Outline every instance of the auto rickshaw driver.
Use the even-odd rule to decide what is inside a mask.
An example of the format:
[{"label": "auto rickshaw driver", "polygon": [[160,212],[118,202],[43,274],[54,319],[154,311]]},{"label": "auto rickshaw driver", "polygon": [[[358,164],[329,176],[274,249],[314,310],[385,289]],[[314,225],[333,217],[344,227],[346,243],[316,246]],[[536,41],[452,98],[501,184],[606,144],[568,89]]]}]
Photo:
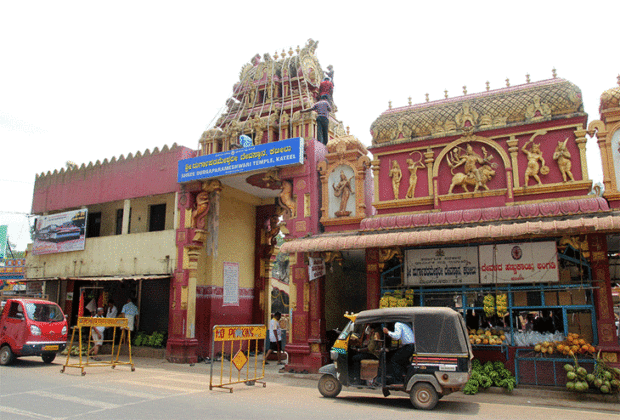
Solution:
[{"label": "auto rickshaw driver", "polygon": [[351,381],[353,384],[360,383],[361,361],[370,359],[379,360],[381,348],[383,347],[383,338],[381,334],[381,324],[369,324],[366,327],[361,337],[355,337],[355,341],[352,341],[352,350],[356,352],[352,358],[352,370]]}]

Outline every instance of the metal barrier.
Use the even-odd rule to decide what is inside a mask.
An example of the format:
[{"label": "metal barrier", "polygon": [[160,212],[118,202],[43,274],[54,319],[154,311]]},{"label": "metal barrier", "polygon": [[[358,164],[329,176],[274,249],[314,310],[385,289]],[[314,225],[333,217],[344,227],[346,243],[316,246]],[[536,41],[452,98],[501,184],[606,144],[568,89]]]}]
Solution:
[{"label": "metal barrier", "polygon": [[[558,355],[552,356],[543,356],[539,353],[534,352],[532,349],[517,349],[515,356],[515,375],[517,384],[544,386],[553,386],[558,387],[566,385],[566,372],[563,368],[564,364],[574,364],[575,360],[571,357],[566,357]],[[579,358],[576,361],[590,373],[596,365],[595,359]]]},{"label": "metal barrier", "polygon": [[[264,342],[266,335],[266,325],[215,325],[213,329],[211,348],[211,364],[209,389],[211,390],[216,387],[228,389],[232,394],[233,388],[226,386],[241,383],[252,385],[256,382],[262,383],[264,388],[267,383],[258,381],[264,378],[265,374],[264,359],[260,364],[259,370],[258,351],[259,342]],[[215,359],[215,344],[220,343],[219,384],[213,384]],[[236,369],[236,379],[232,374]],[[226,361],[228,354],[230,362]],[[249,368],[253,363],[253,369]]]},{"label": "metal barrier", "polygon": [[[68,352],[66,361],[61,370],[63,374],[66,367],[71,367],[80,368],[83,377],[85,374],[84,368],[88,366],[109,366],[114,369],[117,365],[131,365],[131,371],[135,371],[135,367],[133,363],[131,351],[131,336],[128,327],[128,318],[108,318],[86,317],[79,317],[77,324],[73,329],[70,343],[68,347]],[[93,327],[98,327],[113,328],[111,344],[112,347],[109,361],[105,360],[101,360],[91,361],[89,355],[91,348]],[[78,331],[79,353],[78,363],[70,363],[71,351],[75,337],[76,330]],[[125,339],[127,342],[129,360],[125,362],[119,361],[121,346]],[[82,328],[88,327],[88,336],[85,360],[83,360],[83,339]],[[121,329],[119,344],[115,344],[117,335],[117,328]],[[99,355],[103,358],[106,356]]]}]

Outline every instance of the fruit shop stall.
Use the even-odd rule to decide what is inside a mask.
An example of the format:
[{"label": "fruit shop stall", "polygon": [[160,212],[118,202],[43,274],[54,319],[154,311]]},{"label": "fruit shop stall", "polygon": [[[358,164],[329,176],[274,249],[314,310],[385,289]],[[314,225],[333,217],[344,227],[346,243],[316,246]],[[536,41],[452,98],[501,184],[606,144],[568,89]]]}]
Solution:
[{"label": "fruit shop stall", "polygon": [[[423,286],[407,280],[406,264],[398,265],[384,272],[381,279],[380,307],[399,306],[447,306],[461,312],[467,324],[475,357],[483,362],[490,361],[501,361],[515,374],[517,383],[556,386],[565,384],[562,366],[576,356],[585,365],[595,365],[592,356],[596,350],[594,346],[598,341],[590,269],[588,263],[573,250],[564,248],[563,252],[553,253],[556,263],[556,278],[549,281],[526,283],[510,283],[493,276],[485,281],[484,273],[475,281],[458,285],[439,285]],[[457,247],[439,257],[439,261],[457,255],[462,259],[467,259],[468,247]],[[418,260],[422,258],[419,254],[414,257]],[[485,263],[476,261],[479,267]]]}]

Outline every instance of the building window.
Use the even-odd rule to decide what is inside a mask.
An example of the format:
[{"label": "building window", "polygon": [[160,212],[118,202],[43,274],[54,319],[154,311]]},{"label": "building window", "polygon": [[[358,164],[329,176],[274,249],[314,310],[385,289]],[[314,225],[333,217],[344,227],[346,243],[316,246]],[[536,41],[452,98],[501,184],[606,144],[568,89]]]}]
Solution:
[{"label": "building window", "polygon": [[150,206],[149,223],[149,231],[161,231],[165,229],[166,204],[159,204]]},{"label": "building window", "polygon": [[87,227],[86,236],[87,238],[94,237],[99,237],[101,228],[101,212],[92,212],[88,214]]},{"label": "building window", "polygon": [[[122,225],[123,221],[124,209],[117,209],[116,216],[116,225],[115,234],[118,235],[122,234]],[[130,209],[129,220],[127,233],[131,233],[131,207]]]}]

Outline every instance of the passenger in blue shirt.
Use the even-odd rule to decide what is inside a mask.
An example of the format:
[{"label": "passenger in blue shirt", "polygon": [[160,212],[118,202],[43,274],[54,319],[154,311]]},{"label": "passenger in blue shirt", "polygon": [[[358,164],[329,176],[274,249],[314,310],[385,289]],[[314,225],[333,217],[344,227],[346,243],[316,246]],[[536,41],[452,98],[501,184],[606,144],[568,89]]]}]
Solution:
[{"label": "passenger in blue shirt", "polygon": [[410,358],[414,352],[415,348],[415,336],[410,326],[402,322],[396,322],[394,326],[394,331],[390,332],[387,328],[384,327],[384,333],[388,335],[393,339],[400,340],[401,346],[394,353],[391,357],[389,363],[396,382],[401,383],[404,381],[404,377],[408,365],[410,365]]}]

